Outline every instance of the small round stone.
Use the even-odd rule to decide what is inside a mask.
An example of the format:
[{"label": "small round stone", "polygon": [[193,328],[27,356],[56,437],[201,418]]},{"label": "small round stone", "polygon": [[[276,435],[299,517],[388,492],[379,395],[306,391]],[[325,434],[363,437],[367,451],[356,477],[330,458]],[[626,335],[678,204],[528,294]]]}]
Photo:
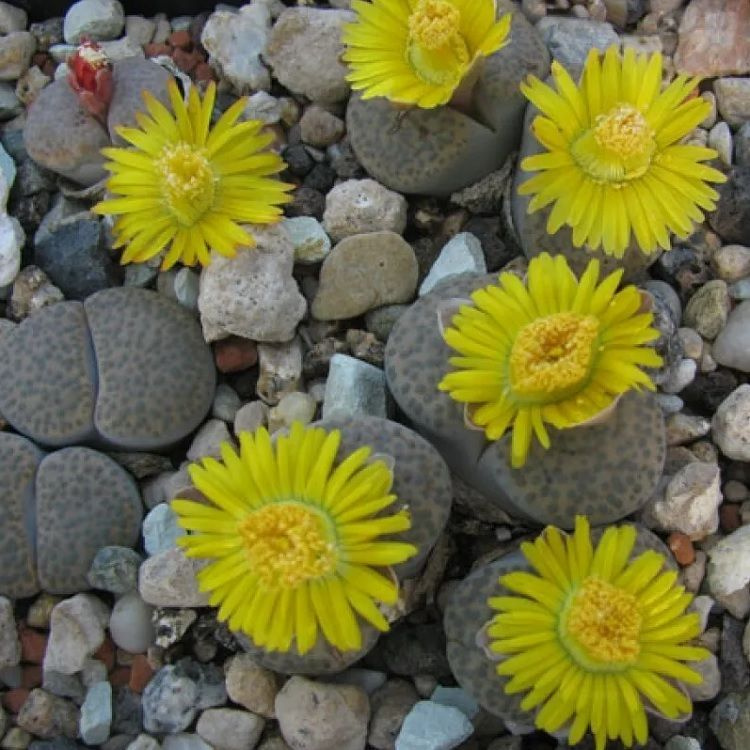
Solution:
[{"label": "small round stone", "polygon": [[143,601],[137,592],[133,591],[119,598],[114,605],[109,622],[109,628],[112,639],[117,647],[134,654],[143,653],[154,643],[155,630],[151,620],[154,608]]},{"label": "small round stone", "polygon": [[107,546],[97,550],[86,577],[91,587],[117,594],[124,594],[137,588],[138,570],[143,558],[131,548],[122,546]]}]

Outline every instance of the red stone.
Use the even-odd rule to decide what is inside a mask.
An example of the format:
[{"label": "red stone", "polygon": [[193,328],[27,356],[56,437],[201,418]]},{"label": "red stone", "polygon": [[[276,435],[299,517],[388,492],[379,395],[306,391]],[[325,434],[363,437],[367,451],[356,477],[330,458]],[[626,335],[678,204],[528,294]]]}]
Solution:
[{"label": "red stone", "polygon": [[204,62],[205,58],[199,50],[186,51],[177,47],[172,54],[172,58],[174,62],[182,72],[190,73],[196,68],[199,63]]},{"label": "red stone", "polygon": [[742,524],[740,509],[739,504],[723,503],[719,508],[719,516],[721,529],[726,533],[730,533],[739,528]]},{"label": "red stone", "polygon": [[145,655],[139,654],[134,657],[132,666],[130,670],[130,677],[129,686],[132,691],[139,694],[142,693],[146,686],[153,676],[154,672]]},{"label": "red stone", "polygon": [[42,669],[40,665],[24,665],[21,669],[21,680],[20,687],[30,689],[41,686],[42,682]]},{"label": "red stone", "polygon": [[173,31],[168,38],[168,42],[174,47],[179,49],[188,50],[192,47],[193,43],[192,37],[189,31],[185,30]]},{"label": "red stone", "polygon": [[108,675],[108,680],[113,686],[123,686],[128,685],[131,679],[131,668],[123,666],[118,666]]},{"label": "red stone", "polygon": [[37,664],[42,664],[47,644],[48,636],[24,625],[20,625],[18,631],[19,638],[21,645],[21,661],[26,663]]},{"label": "red stone", "polygon": [[170,45],[162,43],[148,43],[143,47],[145,56],[148,58],[164,55],[170,56],[172,53],[172,48]]},{"label": "red stone", "polygon": [[679,532],[674,532],[667,538],[667,543],[675,559],[679,565],[684,566],[692,564],[695,559],[695,550],[691,540],[686,534]]},{"label": "red stone", "polygon": [[111,639],[107,636],[100,647],[93,655],[93,657],[103,662],[109,672],[115,667],[115,646]]},{"label": "red stone", "polygon": [[258,357],[257,346],[254,341],[236,336],[232,336],[214,343],[214,356],[217,369],[223,373],[235,373],[251,368],[257,363]]},{"label": "red stone", "polygon": [[194,76],[197,81],[210,82],[208,81],[216,80],[216,76],[210,65],[206,62],[201,62],[196,67],[194,71]]},{"label": "red stone", "polygon": [[30,693],[29,689],[22,687],[9,690],[2,695],[2,705],[7,711],[13,714],[17,714],[27,699]]}]

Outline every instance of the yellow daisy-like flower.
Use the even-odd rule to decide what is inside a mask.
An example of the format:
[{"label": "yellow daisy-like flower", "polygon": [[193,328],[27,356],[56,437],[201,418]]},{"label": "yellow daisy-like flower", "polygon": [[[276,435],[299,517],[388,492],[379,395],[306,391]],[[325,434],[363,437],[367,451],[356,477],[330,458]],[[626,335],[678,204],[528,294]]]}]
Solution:
[{"label": "yellow daisy-like flower", "polygon": [[179,260],[186,265],[210,264],[210,250],[232,258],[238,246],[255,244],[253,238],[239,223],[273,223],[282,215],[279,205],[290,201],[288,194],[293,186],[268,177],[282,171],[286,165],[278,154],[262,150],[273,141],[273,133],[262,133],[263,123],[254,119],[236,124],[246,102],[241,98],[226,110],[214,127],[210,127],[216,92],[215,84],[210,83],[202,101],[195,86],[191,88],[186,106],[173,79],[168,86],[173,115],[147,91],[142,94],[148,114],[136,113],[139,128],[117,127],[118,134],[135,148],[106,148],[101,151],[110,160],[104,165],[112,174],[106,186],[116,197],[99,202],[93,209],[97,214],[118,216],[114,224],[115,247],[125,247],[121,263],[145,261],[168,248],[161,268],[168,269]]},{"label": "yellow daisy-like flower", "polygon": [[403,509],[391,515],[380,514],[397,500],[390,491],[394,475],[383,460],[369,461],[371,448],[361,447],[335,465],[341,438],[340,432],[306,427],[294,422],[289,435],[281,436],[272,443],[266,429],[241,434],[239,455],[226,443],[221,447],[222,463],[209,457],[188,469],[193,483],[211,504],[182,499],[171,501],[182,527],[194,533],[177,540],[189,556],[214,560],[197,574],[201,590],[210,592],[210,605],[219,606],[218,618],[247,633],[257,645],[270,650],[288,651],[294,642],[302,655],[316,644],[319,630],[327,641],[340,650],[361,649],[362,639],[358,616],[384,632],[389,624],[376,603],[396,604],[398,596],[398,583],[381,569],[404,561],[418,552],[412,544],[380,537],[410,529],[410,515]]},{"label": "yellow daisy-like flower", "polygon": [[495,52],[507,42],[511,18],[509,13],[496,21],[496,0],[352,0],[351,7],[359,16],[355,22],[345,25],[342,38],[347,47],[343,56],[351,71],[347,77],[353,89],[362,91],[365,99],[380,96],[399,103],[431,108],[447,103],[462,80],[466,78],[479,59]]},{"label": "yellow daisy-like flower", "polygon": [[532,125],[533,134],[548,152],[527,157],[521,165],[524,170],[541,172],[521,185],[519,193],[533,196],[529,206],[530,213],[554,203],[547,221],[547,231],[552,235],[564,225],[571,227],[573,242],[577,248],[586,242],[591,249],[602,247],[605,253],[621,258],[630,241],[631,231],[644,254],[670,248],[670,231],[683,238],[691,234],[694,222],[702,222],[705,211],[714,210],[718,194],[707,182],[722,183],[727,177],[703,163],[718,156],[714,149],[678,143],[710,113],[710,103],[699,97],[690,98],[700,79],[680,75],[662,92],[662,55],[637,55],[629,47],[621,58],[615,46],[607,49],[602,63],[598,50],[590,51],[578,87],[559,63],[552,63],[552,74],[557,91],[532,76],[520,89],[541,112]]},{"label": "yellow daisy-like flower", "polygon": [[651,549],[630,560],[637,533],[633,526],[609,527],[595,549],[592,545],[588,521],[579,515],[572,537],[550,526],[534,541],[522,544],[522,551],[536,573],[517,571],[500,577],[500,585],[518,595],[491,597],[487,604],[497,612],[488,628],[490,650],[507,658],[498,663],[497,674],[511,678],[504,687],[507,694],[526,693],[520,708],[530,711],[536,709],[535,726],[550,733],[569,728],[569,745],[577,744],[590,726],[598,750],[603,750],[608,739],[620,739],[627,748],[635,741],[644,745],[648,735],[646,709],[672,719],[691,711],[691,703],[679,683],[700,684],[702,676],[682,662],[700,661],[708,656],[707,650],[686,644],[701,632],[698,613],[684,614],[693,597],[677,584],[677,571],[663,571],[664,557]]},{"label": "yellow daisy-like flower", "polygon": [[550,441],[545,422],[560,430],[587,422],[611,406],[620,394],[641,386],[654,390],[652,380],[640,367],[660,367],[662,358],[646,344],[660,336],[652,326],[653,314],[642,311],[642,295],[633,285],[616,292],[623,270],[615,271],[598,284],[599,262],[592,259],[579,281],[569,267],[564,257],[541,254],[530,261],[526,284],[510,272],[501,273],[498,283],[473,292],[473,305],[462,305],[443,334],[446,343],[460,355],[449,359],[455,370],[446,374],[438,386],[455,400],[468,405],[467,420],[484,430],[488,440],[498,440],[512,424],[511,457],[513,468],[525,464],[533,434],[544,448],[549,448]]}]

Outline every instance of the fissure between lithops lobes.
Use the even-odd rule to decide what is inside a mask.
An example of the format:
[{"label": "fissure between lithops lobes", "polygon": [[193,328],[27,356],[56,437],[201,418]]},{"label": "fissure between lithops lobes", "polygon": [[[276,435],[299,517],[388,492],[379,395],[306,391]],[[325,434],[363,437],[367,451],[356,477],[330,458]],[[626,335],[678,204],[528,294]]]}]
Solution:
[{"label": "fissure between lithops lobes", "polygon": [[431,108],[448,103],[457,88],[471,73],[478,62],[499,49],[506,43],[510,27],[510,13],[496,21],[496,0],[375,0],[368,2],[353,0],[351,6],[357,17],[355,22],[345,25],[342,38],[347,47],[343,56],[350,69],[347,79],[354,90],[361,91],[364,99],[382,96],[399,103]]},{"label": "fissure between lithops lobes", "polygon": [[524,465],[534,436],[545,449],[552,443],[545,424],[561,429],[576,427],[608,409],[620,395],[634,388],[655,388],[644,367],[659,367],[663,361],[648,343],[658,338],[651,312],[643,312],[640,292],[632,285],[616,291],[623,273],[620,269],[599,282],[599,261],[591,260],[579,281],[562,255],[553,258],[544,252],[530,261],[525,283],[509,272],[500,274],[499,282],[472,293],[473,304],[462,306],[443,333],[446,344],[458,354],[450,358],[451,369],[437,387],[468,407],[466,417],[493,441],[512,428],[511,461],[514,468]]},{"label": "fissure between lithops lobes", "polygon": [[522,544],[522,551],[534,573],[518,571],[500,577],[499,584],[510,593],[489,599],[488,605],[497,612],[488,628],[491,651],[502,657],[496,672],[505,679],[506,693],[525,693],[520,708],[535,712],[535,726],[551,733],[568,728],[568,743],[577,744],[589,728],[595,737],[597,750],[603,750],[608,739],[620,739],[627,746],[648,740],[646,708],[672,720],[691,711],[690,702],[678,683],[700,684],[701,675],[683,663],[704,660],[709,652],[688,643],[700,633],[697,613],[684,614],[693,597],[677,584],[677,572],[664,569],[664,556],[649,550],[630,560],[637,534],[633,526],[606,528],[597,547],[592,545],[588,521],[579,515],[572,536],[549,526],[535,541]]},{"label": "fissure between lithops lobes", "polygon": [[206,503],[178,498],[171,503],[181,526],[192,533],[177,540],[189,556],[212,560],[197,576],[202,591],[210,592],[210,604],[219,607],[218,616],[233,629],[245,631],[257,645],[270,650],[308,652],[321,636],[340,651],[362,648],[361,620],[384,632],[390,626],[381,608],[398,603],[398,583],[389,568],[408,559],[418,552],[413,545],[399,540],[399,535],[410,528],[410,516],[405,506],[387,516],[382,513],[398,504],[391,490],[393,473],[383,460],[370,460],[371,450],[365,446],[345,456],[339,456],[340,432],[306,427],[294,422],[289,433],[272,441],[266,429],[241,434],[239,453],[226,442],[221,447],[222,461],[208,458],[188,469],[195,486],[206,498]]},{"label": "fissure between lithops lobes", "polygon": [[620,258],[633,238],[644,253],[670,248],[670,232],[684,238],[692,232],[694,222],[703,221],[705,211],[714,210],[719,194],[707,183],[721,183],[727,179],[721,172],[703,163],[718,156],[713,149],[679,143],[710,113],[710,102],[694,95],[699,79],[680,75],[662,91],[662,55],[638,55],[629,47],[621,58],[616,46],[611,46],[601,59],[598,50],[590,51],[578,86],[558,62],[552,62],[553,88],[532,76],[521,86],[522,93],[542,112],[532,123],[533,134],[546,151],[523,159],[521,169],[538,173],[519,186],[519,194],[533,196],[528,206],[531,213],[551,204],[546,230],[552,235],[564,225],[570,226],[575,247],[585,244]]},{"label": "fissure between lithops lobes", "polygon": [[114,197],[100,202],[93,209],[96,213],[114,216],[115,247],[124,247],[121,263],[142,262],[165,251],[162,268],[167,270],[179,260],[186,265],[209,264],[212,250],[228,257],[234,256],[239,246],[252,246],[255,240],[242,224],[263,224],[275,222],[281,217],[281,205],[290,201],[289,192],[293,186],[272,178],[284,169],[285,164],[278,154],[264,150],[273,140],[273,134],[262,131],[263,123],[254,119],[238,123],[246,100],[240,99],[227,109],[211,129],[211,121],[216,93],[215,85],[210,83],[202,100],[194,85],[185,104],[174,80],[168,86],[172,113],[148,92],[143,94],[146,111],[136,113],[138,128],[118,127],[117,132],[131,147],[102,149],[108,160],[104,165],[111,174],[106,186]]}]

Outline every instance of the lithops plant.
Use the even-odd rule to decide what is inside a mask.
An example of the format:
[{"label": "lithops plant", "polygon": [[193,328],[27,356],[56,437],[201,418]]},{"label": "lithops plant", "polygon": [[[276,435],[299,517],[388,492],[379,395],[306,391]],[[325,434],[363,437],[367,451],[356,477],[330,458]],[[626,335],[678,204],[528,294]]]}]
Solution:
[{"label": "lithops plant", "polygon": [[[172,501],[184,527],[194,533],[178,542],[193,556],[216,559],[198,575],[202,588],[212,592],[210,603],[220,605],[219,618],[228,620],[244,647],[264,666],[290,673],[319,674],[340,671],[370,650],[379,636],[402,613],[404,603],[398,583],[416,575],[447,521],[452,495],[449,472],[439,455],[427,442],[403,426],[373,416],[328,419],[307,429],[296,423],[288,434],[276,435],[272,443],[265,431],[242,434],[239,459],[227,446],[222,452],[223,466],[212,460],[190,470],[195,485],[219,510],[181,498]],[[215,523],[224,518],[221,534]]]},{"label": "lithops plant", "polygon": [[24,437],[9,433],[0,433],[0,474],[4,480],[3,512],[0,516],[0,594],[14,598],[32,596],[40,590],[65,595],[88,589],[87,572],[95,554],[102,547],[112,545],[133,546],[139,535],[142,510],[140,494],[133,478],[112,459],[90,448],[72,447],[47,454]]},{"label": "lithops plant", "polygon": [[[621,56],[618,46],[612,46],[602,55],[596,48],[589,53],[578,86],[559,62],[552,63],[553,88],[532,76],[520,88],[539,111],[529,124],[520,170],[534,176],[519,176],[516,182],[516,193],[533,196],[528,203],[517,199],[513,215],[522,235],[536,232],[523,232],[524,211],[537,211],[549,207],[544,228],[553,236],[563,225],[570,230],[561,240],[619,258],[637,249],[652,258],[657,249],[670,250],[670,232],[684,239],[692,233],[694,222],[703,220],[704,212],[714,209],[719,194],[709,183],[725,183],[725,175],[704,163],[718,156],[713,149],[680,143],[706,116],[710,108],[704,98],[692,96],[700,79],[679,74],[662,92],[662,55],[638,55],[628,47]],[[529,138],[540,143],[543,153],[534,153]]]},{"label": "lithops plant", "polygon": [[[404,93],[406,76],[401,69],[393,69],[363,94],[352,94],[346,113],[347,129],[355,154],[366,170],[380,182],[401,192],[445,196],[474,182],[501,166],[510,153],[516,149],[520,138],[525,102],[518,86],[526,74],[545,76],[549,68],[549,56],[545,44],[514,3],[498,2],[499,13],[510,14],[510,30],[503,47],[475,61],[453,93],[438,99],[426,93],[420,104],[411,94],[422,89],[416,84]],[[450,3],[439,0],[421,0],[409,19],[406,10],[403,33],[392,33],[385,48],[402,42],[411,49],[419,49],[420,30],[437,28],[450,37],[444,46],[463,45],[465,41],[454,39],[459,24],[445,20],[454,17],[457,5],[462,9],[460,19],[489,11],[490,22],[481,26],[484,33],[491,28],[495,3],[490,0]],[[361,63],[361,75],[356,66],[358,59],[364,56],[374,64],[378,64],[377,51],[363,50],[351,43],[347,55],[354,72],[349,76],[356,90],[358,77],[367,75],[366,61]],[[423,16],[437,19],[438,24],[422,25]],[[344,34],[344,41],[356,40],[355,30]],[[367,15],[375,15],[378,10],[376,2]],[[405,9],[409,4],[398,2]]]},{"label": "lithops plant", "polygon": [[646,742],[648,733],[646,711],[671,719],[687,719],[691,708],[683,683],[699,684],[700,675],[684,663],[704,659],[709,653],[689,643],[701,632],[698,613],[684,614],[693,597],[677,584],[678,573],[671,555],[658,538],[646,529],[630,525],[597,530],[592,535],[585,517],[577,516],[574,535],[565,535],[550,526],[534,541],[523,543],[520,549],[475,570],[452,590],[445,613],[447,655],[456,679],[484,708],[511,724],[563,734],[572,746],[591,728],[598,750],[605,748],[607,738],[621,739],[626,746]]},{"label": "lithops plant", "polygon": [[0,413],[18,431],[44,446],[60,447],[85,442],[127,450],[164,450],[187,435],[198,426],[213,402],[215,370],[211,353],[204,341],[199,326],[190,313],[175,302],[153,292],[131,287],[107,289],[88,297],[84,303],[69,301],[49,306],[23,322],[0,339]]},{"label": "lithops plant", "polygon": [[[512,516],[543,524],[553,523],[569,529],[576,513],[585,512],[596,524],[615,521],[633,512],[650,498],[662,473],[665,456],[665,436],[663,418],[655,398],[650,393],[631,391],[620,397],[608,414],[599,414],[598,423],[572,428],[559,423],[548,431],[532,413],[519,419],[520,411],[510,412],[500,405],[482,410],[472,407],[468,411],[438,387],[454,369],[450,361],[455,352],[446,344],[439,320],[464,305],[472,293],[496,282],[496,277],[467,275],[450,279],[417,301],[396,323],[386,345],[386,375],[391,392],[416,429],[438,449],[454,473]],[[489,387],[490,371],[504,372],[506,365],[499,363],[473,382]],[[522,435],[505,434],[513,414]],[[472,376],[459,376],[466,380],[465,393],[471,393]],[[498,333],[488,350],[493,351],[505,334]],[[565,411],[566,419],[577,419],[573,412]],[[481,429],[469,421],[479,417]],[[495,415],[490,421],[482,421],[485,415]],[[545,450],[540,440],[546,439],[548,446]],[[555,421],[559,415],[547,412]]]},{"label": "lithops plant", "polygon": [[115,126],[121,124],[130,125],[135,122],[135,112],[142,107],[142,90],[148,90],[160,101],[167,102],[167,83],[172,77],[166,70],[154,62],[138,58],[130,58],[115,62],[111,67],[101,51],[92,50],[92,45],[86,42],[73,59],[70,80],[57,80],[45,87],[29,109],[24,127],[24,143],[31,158],[42,166],[75,182],[88,186],[95,184],[106,176],[101,148],[109,146]]}]

